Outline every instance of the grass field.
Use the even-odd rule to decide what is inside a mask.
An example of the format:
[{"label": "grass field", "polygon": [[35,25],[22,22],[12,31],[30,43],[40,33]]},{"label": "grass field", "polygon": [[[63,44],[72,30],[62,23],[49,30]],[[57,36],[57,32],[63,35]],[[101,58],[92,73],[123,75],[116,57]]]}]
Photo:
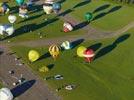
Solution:
[{"label": "grass field", "polygon": [[120,4],[110,2],[106,0],[89,0],[89,2],[85,2],[84,4],[84,1],[79,0],[75,1],[77,0],[71,1],[73,0],[68,0],[62,4],[65,6],[63,6],[65,10],[69,9],[73,9],[71,8],[75,7],[71,12],[70,10],[70,14],[79,20],[83,21],[84,19],[84,14],[87,12],[92,12],[94,16],[95,20],[92,21],[90,25],[99,29],[104,30],[114,31],[119,29],[128,24],[132,21],[134,21],[134,15],[133,11],[134,7],[133,6],[129,6],[122,4],[118,3]]},{"label": "grass field", "polygon": [[[71,91],[61,90],[58,94],[64,98],[63,100],[75,100],[73,99],[82,100],[130,100],[134,97],[133,92],[134,94],[134,72],[133,74],[134,69],[133,64],[134,66],[134,54],[133,50],[134,48],[133,44],[134,34],[133,35],[134,30],[133,29],[120,36],[110,39],[101,40],[85,42],[80,45],[82,45],[93,48],[96,52],[95,51],[96,55],[94,62],[90,64],[88,64],[84,63],[84,59],[82,58],[77,58],[72,57],[75,56],[77,47],[71,50],[61,52],[61,53],[59,57],[55,62],[51,57],[43,57],[39,60],[31,64],[29,62],[27,56],[28,51],[32,49],[35,49],[39,51],[41,55],[47,53],[49,47],[37,48],[23,47],[19,46],[15,47],[12,47],[12,50],[17,52],[18,57],[22,57],[23,61],[27,64],[37,73],[43,78],[47,76],[51,76],[56,74],[60,74],[64,76],[64,80],[60,81],[50,80],[46,81],[48,82],[50,87],[55,90],[57,88],[65,84],[69,84],[70,83],[78,85],[78,86],[75,90]],[[49,64],[54,64],[53,68],[47,73],[43,73],[37,72],[39,68],[45,65],[51,65]]]},{"label": "grass field", "polygon": [[[63,89],[57,93],[65,99],[62,100],[130,100],[134,97],[133,92],[134,94],[134,54],[133,50],[134,48],[133,44],[134,36],[134,29],[132,29],[127,32],[119,36],[110,39],[106,39],[90,41],[83,42],[81,45],[94,49],[96,54],[95,60],[90,64],[84,62],[84,58],[80,58],[76,57],[76,50],[78,46],[71,50],[61,52],[59,58],[55,61],[50,57],[45,57],[48,53],[48,47],[40,47],[34,48],[23,46],[17,46],[11,47],[12,51],[16,52],[18,57],[22,57],[22,61],[28,65],[32,68],[34,72],[39,74],[39,76],[43,79],[44,77],[51,76],[58,74],[64,75],[64,79],[59,81],[53,80],[48,80],[47,82],[51,88],[55,91],[55,89],[65,84],[75,84],[79,86],[72,91],[67,91]],[[112,3],[110,2],[101,0],[101,1],[96,0],[89,2],[84,3],[80,3],[82,0],[66,0],[66,2],[63,2],[63,9],[70,13],[73,17],[81,21],[84,21],[84,14],[89,11],[90,12],[94,12],[94,16],[95,20],[90,23],[90,25],[98,29],[105,30],[114,31],[119,29],[133,21],[134,21],[134,15],[133,11],[134,9],[131,5],[130,7],[125,5]],[[6,38],[12,41],[36,40],[40,38],[39,37],[38,33],[41,32],[43,36],[43,39],[48,38],[60,37],[67,35],[78,35],[86,33],[82,30],[75,31],[68,33],[64,33],[60,31],[62,28],[63,20],[59,18],[54,18],[55,14],[49,15],[44,15],[42,8],[37,10],[38,11],[33,11],[29,12],[29,19],[24,19],[19,18],[17,12],[13,13],[18,17],[17,21],[14,25],[16,31],[11,38]],[[33,63],[29,63],[27,55],[29,50],[35,49],[42,55],[40,59]],[[46,65],[51,66],[50,72],[45,73],[41,73],[37,70]],[[9,23],[7,19],[8,15],[4,16],[0,16],[0,23]],[[16,6],[13,1],[10,5],[11,5],[12,10],[16,11]],[[28,30],[24,32],[24,27],[28,27],[33,30]],[[68,10],[74,7],[74,11]],[[49,21],[45,21],[46,18]]]},{"label": "grass field", "polygon": [[0,82],[0,88],[2,88],[2,84]]}]

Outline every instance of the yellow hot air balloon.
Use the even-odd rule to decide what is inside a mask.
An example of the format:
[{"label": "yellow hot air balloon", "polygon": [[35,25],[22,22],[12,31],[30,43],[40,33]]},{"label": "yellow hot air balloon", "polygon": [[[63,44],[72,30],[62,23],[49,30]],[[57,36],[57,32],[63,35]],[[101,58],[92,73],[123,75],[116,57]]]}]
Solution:
[{"label": "yellow hot air balloon", "polygon": [[39,59],[40,55],[36,50],[30,50],[28,54],[28,57],[31,62],[33,62]]},{"label": "yellow hot air balloon", "polygon": [[49,47],[49,52],[54,59],[56,59],[60,52],[60,47],[56,45],[53,45]]},{"label": "yellow hot air balloon", "polygon": [[77,55],[80,57],[84,57],[84,52],[87,48],[83,46],[81,46],[77,48]]}]

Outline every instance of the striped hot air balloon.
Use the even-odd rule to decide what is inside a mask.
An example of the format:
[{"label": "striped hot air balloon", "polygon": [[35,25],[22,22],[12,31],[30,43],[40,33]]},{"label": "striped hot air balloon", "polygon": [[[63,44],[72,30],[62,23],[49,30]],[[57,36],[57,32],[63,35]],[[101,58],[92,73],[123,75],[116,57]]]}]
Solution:
[{"label": "striped hot air balloon", "polygon": [[49,52],[54,59],[56,59],[60,52],[60,47],[56,45],[51,45],[49,48]]}]

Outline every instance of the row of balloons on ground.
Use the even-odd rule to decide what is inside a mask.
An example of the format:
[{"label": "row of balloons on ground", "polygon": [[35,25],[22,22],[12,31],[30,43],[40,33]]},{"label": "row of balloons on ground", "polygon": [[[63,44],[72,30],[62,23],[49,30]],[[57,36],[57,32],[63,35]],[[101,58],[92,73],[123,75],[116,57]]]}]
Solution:
[{"label": "row of balloons on ground", "polygon": [[[58,13],[61,8],[61,4],[59,2],[55,2],[55,0],[45,0],[43,6],[43,8],[46,14],[50,14],[54,11],[56,13]],[[16,1],[19,6],[19,16],[21,16],[23,18],[28,17],[24,15],[27,15],[28,10],[26,9],[29,7],[33,8],[32,7],[33,4],[34,6],[33,0],[29,0],[28,3],[24,3],[25,0],[16,0]],[[0,13],[8,13],[10,10],[8,4],[4,2],[5,3],[0,3]],[[85,17],[89,22],[92,17],[92,14],[91,13],[87,13],[86,12]]]},{"label": "row of balloons on ground", "polygon": [[[61,50],[68,50],[73,48],[73,45],[68,41],[66,41],[62,43],[61,46],[55,45],[51,45],[49,48],[49,52],[51,56],[52,56],[54,60],[59,56]],[[79,46],[77,49],[77,56],[80,57],[84,57],[86,62],[90,62],[94,59],[93,58],[95,55],[94,51],[91,49],[87,49],[87,48],[83,46]],[[37,61],[40,57],[40,53],[36,50],[30,50],[28,54],[28,59],[32,62]]]},{"label": "row of balloons on ground", "polygon": [[[9,15],[8,18],[9,22],[13,25],[7,24],[1,24],[0,27],[0,35],[4,35],[7,34],[9,36],[13,34],[15,30],[13,26],[14,23],[16,22],[17,18],[15,15]],[[65,32],[69,32],[73,30],[75,26],[70,22],[64,22],[63,27],[63,31]],[[88,14],[90,14],[89,12]],[[87,17],[86,16],[86,18],[87,18]]]}]

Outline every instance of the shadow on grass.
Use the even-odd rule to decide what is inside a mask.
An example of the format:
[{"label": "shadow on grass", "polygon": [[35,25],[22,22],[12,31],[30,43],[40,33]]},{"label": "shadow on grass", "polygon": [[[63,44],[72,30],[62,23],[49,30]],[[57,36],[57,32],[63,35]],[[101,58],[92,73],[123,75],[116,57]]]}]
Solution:
[{"label": "shadow on grass", "polygon": [[86,48],[88,49],[92,49],[93,51],[97,51],[102,45],[102,43],[97,43],[92,45],[88,47]]},{"label": "shadow on grass", "polygon": [[116,6],[114,7],[107,12],[103,12],[97,15],[93,18],[93,21],[101,18],[109,14],[119,10],[119,8],[120,10],[122,6]]},{"label": "shadow on grass", "polygon": [[38,61],[44,59],[51,57],[50,53],[48,52],[46,53],[39,58]]},{"label": "shadow on grass", "polygon": [[77,4],[73,7],[73,9],[76,8],[83,6],[91,2],[91,0],[85,0]]},{"label": "shadow on grass", "polygon": [[50,64],[46,66],[49,68],[50,71],[54,66],[54,64]]},{"label": "shadow on grass", "polygon": [[73,31],[81,29],[87,26],[90,22],[85,21],[83,22],[78,24],[74,26],[74,30]]},{"label": "shadow on grass", "polygon": [[29,81],[28,81],[20,85],[19,85],[11,90],[12,93],[14,97],[15,98],[21,95],[27,91],[29,89],[35,84],[36,80],[31,80]]},{"label": "shadow on grass", "polygon": [[97,8],[93,11],[93,13],[97,13],[98,12],[106,9],[110,7],[110,4],[105,4]]},{"label": "shadow on grass", "polygon": [[43,5],[34,5],[28,8],[30,12],[29,14],[32,14],[38,12],[43,11]]},{"label": "shadow on grass", "polygon": [[19,12],[19,6],[13,6],[15,7],[11,7],[10,10],[10,14],[15,14]]},{"label": "shadow on grass", "polygon": [[84,39],[80,39],[76,40],[72,42],[71,43],[72,49],[76,47],[82,43],[83,41],[84,43]]},{"label": "shadow on grass", "polygon": [[30,24],[28,24],[21,27],[15,30],[15,33],[13,35],[5,37],[4,39],[1,39],[1,41],[15,37],[23,34],[28,33],[31,31],[32,32],[46,26],[60,19],[56,18],[53,18],[51,19],[50,19],[40,24],[34,24],[36,23]]},{"label": "shadow on grass", "polygon": [[119,44],[126,40],[130,37],[130,34],[126,34],[122,36],[121,36],[115,40],[112,44],[106,46],[100,50],[99,50],[94,59],[96,60],[97,59],[109,53],[117,47],[118,45]]},{"label": "shadow on grass", "polygon": [[32,16],[24,20],[19,22],[20,23],[28,21],[33,20],[42,16],[43,15],[45,14],[43,13],[41,14],[37,14],[39,15]]},{"label": "shadow on grass", "polygon": [[72,12],[74,10],[70,9],[68,9],[58,14],[57,16],[64,16]]},{"label": "shadow on grass", "polygon": [[61,4],[65,2],[67,0],[59,0],[58,3],[62,3]]}]

